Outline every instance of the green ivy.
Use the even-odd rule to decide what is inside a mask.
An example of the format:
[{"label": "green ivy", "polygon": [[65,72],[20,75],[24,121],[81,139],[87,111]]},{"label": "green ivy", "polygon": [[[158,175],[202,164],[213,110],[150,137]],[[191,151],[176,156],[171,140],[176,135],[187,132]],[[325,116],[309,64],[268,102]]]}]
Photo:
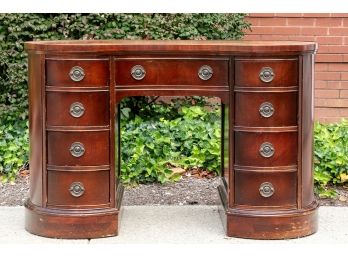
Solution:
[{"label": "green ivy", "polygon": [[19,170],[26,165],[28,158],[28,122],[20,120],[9,123],[4,123],[0,119],[0,174],[5,174],[7,175],[2,177],[2,182],[12,181],[15,180],[16,175]]},{"label": "green ivy", "polygon": [[121,179],[126,183],[137,183],[158,182],[162,183],[180,178],[180,175],[172,172],[171,167],[181,167],[187,169],[198,168],[208,170],[212,172],[218,173],[220,169],[220,164],[221,152],[220,148],[221,142],[221,112],[219,106],[211,107],[208,112],[203,106],[184,106],[178,110],[176,118],[172,119],[170,112],[165,112],[160,114],[163,109],[161,105],[153,104],[152,109],[158,109],[151,118],[143,118],[136,116],[132,119],[122,118],[121,123]]},{"label": "green ivy", "polygon": [[316,121],[314,128],[314,179],[317,186],[318,195],[329,197],[333,196],[335,192],[325,190],[325,187],[329,184],[342,184],[348,182],[348,121],[343,119],[342,122],[330,124],[322,124]]}]

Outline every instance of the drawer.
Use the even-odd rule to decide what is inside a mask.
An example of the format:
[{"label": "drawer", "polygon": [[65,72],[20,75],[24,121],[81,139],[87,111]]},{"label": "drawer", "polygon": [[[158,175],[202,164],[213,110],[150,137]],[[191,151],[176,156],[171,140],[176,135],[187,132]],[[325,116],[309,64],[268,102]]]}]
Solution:
[{"label": "drawer", "polygon": [[234,178],[235,184],[235,203],[238,205],[254,207],[260,206],[261,207],[268,207],[295,208],[296,202],[297,183],[296,178],[296,172],[260,172],[241,170],[235,170],[235,174]]},{"label": "drawer", "polygon": [[92,92],[94,93],[86,92],[47,92],[46,97],[47,101],[46,102],[47,116],[46,121],[48,126],[104,126],[109,125],[109,92]]},{"label": "drawer", "polygon": [[235,94],[235,125],[240,126],[266,127],[287,126],[297,126],[297,121],[298,103],[297,92],[270,93],[266,92],[261,93],[257,92],[239,92]]},{"label": "drawer", "polygon": [[228,60],[219,60],[201,59],[197,60],[187,59],[141,59],[137,60],[131,59],[128,60],[124,59],[116,61],[116,86],[119,85],[189,85],[212,86],[228,86]]},{"label": "drawer", "polygon": [[297,132],[247,132],[235,131],[235,164],[242,166],[258,166],[262,167],[283,166],[297,165],[297,150],[298,152],[297,143],[298,139],[297,136]]},{"label": "drawer", "polygon": [[279,60],[275,59],[239,59],[235,61],[235,85],[241,87],[279,87],[298,86],[298,59],[283,59]]},{"label": "drawer", "polygon": [[109,76],[109,59],[75,59],[71,60],[63,59],[46,59],[46,85],[50,86],[71,87],[93,87],[108,86]]},{"label": "drawer", "polygon": [[47,160],[49,165],[66,166],[64,165],[77,166],[86,166],[109,165],[109,131],[87,132],[67,132],[49,131],[47,134]]},{"label": "drawer", "polygon": [[109,189],[109,170],[97,171],[88,171],[78,172],[49,170],[47,179],[48,181],[48,196],[47,201],[48,205],[61,206],[70,206],[77,209],[78,207],[108,204],[110,202]]}]

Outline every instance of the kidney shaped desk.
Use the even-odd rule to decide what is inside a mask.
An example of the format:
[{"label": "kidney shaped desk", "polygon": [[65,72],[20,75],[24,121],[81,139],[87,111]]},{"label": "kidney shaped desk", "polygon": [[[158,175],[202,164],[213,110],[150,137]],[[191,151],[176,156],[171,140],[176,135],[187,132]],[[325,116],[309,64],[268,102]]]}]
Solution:
[{"label": "kidney shaped desk", "polygon": [[222,101],[221,182],[218,189],[221,200],[220,213],[228,236],[262,239],[277,239],[301,237],[314,233],[317,229],[317,204],[313,191],[312,154],[313,110],[313,59],[317,47],[315,43],[302,42],[202,41],[46,41],[29,42],[25,44],[29,59],[30,175],[30,196],[26,203],[26,229],[30,232],[41,236],[62,238],[93,238],[117,235],[123,188],[118,179],[120,170],[120,141],[118,107],[122,98],[132,96],[218,96]]}]

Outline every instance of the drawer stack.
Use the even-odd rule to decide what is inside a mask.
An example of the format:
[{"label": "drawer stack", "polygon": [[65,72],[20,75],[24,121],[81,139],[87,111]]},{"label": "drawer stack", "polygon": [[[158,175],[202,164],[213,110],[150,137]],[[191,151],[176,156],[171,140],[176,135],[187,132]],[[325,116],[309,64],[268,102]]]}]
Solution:
[{"label": "drawer stack", "polygon": [[47,206],[51,208],[76,209],[95,209],[110,206],[110,159],[109,148],[110,144],[109,91],[109,59],[62,59],[46,58],[46,110],[47,164]]},{"label": "drawer stack", "polygon": [[297,209],[297,173],[298,151],[298,58],[280,59],[257,59],[237,58],[235,62],[235,78],[234,97],[235,103],[234,126],[234,195],[233,204],[237,209],[252,210],[264,209],[271,210]]}]

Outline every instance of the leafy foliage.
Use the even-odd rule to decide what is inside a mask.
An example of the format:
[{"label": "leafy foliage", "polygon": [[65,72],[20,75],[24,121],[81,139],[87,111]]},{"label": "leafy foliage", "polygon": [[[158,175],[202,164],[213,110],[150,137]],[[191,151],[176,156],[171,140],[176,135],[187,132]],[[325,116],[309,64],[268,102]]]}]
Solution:
[{"label": "leafy foliage", "polygon": [[[136,116],[132,120],[125,117],[121,120],[121,179],[126,183],[137,182],[135,183],[158,182],[164,183],[169,180],[175,180],[181,177],[180,175],[173,173],[170,167],[197,168],[206,169],[213,172],[218,173],[220,169],[220,159],[221,155],[220,148],[221,129],[220,126],[221,115],[219,106],[217,104],[208,111],[203,107],[198,105],[192,106],[184,106],[178,110],[176,107],[176,101],[169,107],[163,108],[164,105],[152,104],[151,108],[156,110],[153,116],[146,116],[143,118]],[[173,117],[170,110],[177,110],[175,117]]]},{"label": "leafy foliage", "polygon": [[340,123],[324,124],[316,123],[314,129],[314,180],[317,185],[317,190],[320,196],[327,197],[335,196],[334,192],[325,190],[325,186],[330,183],[333,184],[341,184],[348,181],[348,121],[343,119]]},{"label": "leafy foliage", "polygon": [[23,45],[24,41],[41,40],[82,39],[202,39],[241,39],[244,34],[243,30],[249,28],[249,24],[244,20],[245,14],[0,14],[0,102],[1,108],[15,105],[23,111],[27,111],[27,57]]},{"label": "leafy foliage", "polygon": [[0,119],[0,173],[7,175],[2,178],[3,182],[9,181],[13,181],[15,178],[18,170],[25,166],[28,160],[28,122],[21,120],[13,121],[9,123],[6,123],[6,120]]},{"label": "leafy foliage", "polygon": [[[27,133],[23,132],[27,129],[26,121],[28,116],[27,55],[24,50],[24,42],[33,40],[90,39],[140,39],[149,40],[160,39],[164,40],[171,39],[183,40],[188,39],[204,40],[221,39],[241,39],[244,34],[244,30],[250,28],[250,24],[244,19],[245,14],[24,14],[0,14],[0,101],[1,135],[0,140],[1,144],[0,174],[9,178],[13,178],[21,164],[27,161]],[[128,107],[130,115],[135,115],[141,104],[150,102],[148,98],[147,97],[130,98],[124,107]],[[21,151],[15,151],[7,149],[11,144],[20,146]],[[6,163],[3,156],[7,156]]]}]

